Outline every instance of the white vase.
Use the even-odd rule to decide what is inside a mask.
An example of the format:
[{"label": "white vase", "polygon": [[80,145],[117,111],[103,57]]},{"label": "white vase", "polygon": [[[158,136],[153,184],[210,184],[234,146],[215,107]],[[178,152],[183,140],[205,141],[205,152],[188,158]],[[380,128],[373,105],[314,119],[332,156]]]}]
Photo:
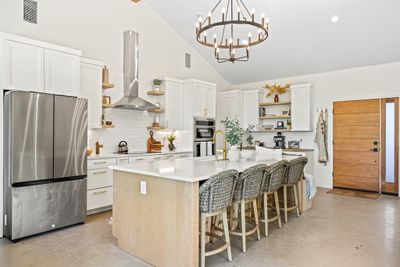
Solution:
[{"label": "white vase", "polygon": [[236,145],[232,146],[231,146],[228,152],[228,157],[229,161],[231,161],[235,162],[239,160],[240,156],[240,151],[238,150],[238,146]]}]

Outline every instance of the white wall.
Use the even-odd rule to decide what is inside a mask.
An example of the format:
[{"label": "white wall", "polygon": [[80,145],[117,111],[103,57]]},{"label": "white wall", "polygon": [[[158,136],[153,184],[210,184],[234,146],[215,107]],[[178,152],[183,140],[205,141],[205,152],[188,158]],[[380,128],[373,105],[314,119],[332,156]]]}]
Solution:
[{"label": "white wall", "polygon": [[[140,95],[145,98],[151,99],[144,93],[151,88],[153,79],[157,77],[194,78],[216,83],[219,89],[226,89],[230,84],[221,76],[171,27],[153,10],[144,2],[134,5],[130,0],[71,0],[67,1],[59,0],[39,0],[39,16],[37,25],[27,23],[22,20],[23,8],[23,1],[9,0],[0,0],[0,31],[11,33],[43,41],[81,50],[84,57],[100,60],[108,66],[111,72],[118,76],[123,72],[123,32],[127,30],[134,30],[140,33]],[[113,118],[120,122],[119,114],[126,118],[130,116],[130,127],[128,131],[109,130],[112,135],[107,135],[105,131],[99,130],[91,133],[91,140],[111,136],[117,141],[130,138],[134,144],[134,148],[139,149],[143,146],[139,142],[145,143],[147,136],[145,128],[151,120],[150,115],[134,112],[128,114],[121,111],[106,111],[112,113]],[[184,65],[185,53],[190,53],[192,57],[192,69],[187,69]],[[2,189],[0,195],[0,212],[2,215]],[[122,88],[120,87],[113,94],[122,95]],[[107,149],[112,146],[110,139],[106,139]],[[2,235],[2,223],[0,223],[0,235]]]},{"label": "white wall", "polygon": [[[311,83],[315,89],[314,90],[315,119],[317,118],[316,107],[328,108],[329,112],[328,147],[329,155],[332,156],[332,106],[334,101],[358,99],[389,97],[400,96],[400,62],[397,63],[369,66],[338,71],[302,76],[284,78],[276,80],[264,81],[257,82],[232,86],[231,89],[256,89],[261,88],[266,83],[277,83],[284,84],[288,82],[292,84]],[[315,154],[315,170],[314,174],[317,180],[318,186],[331,188],[333,184],[332,175],[332,157],[326,166],[317,162],[317,154]],[[302,147],[314,147],[313,143],[314,133],[292,133],[286,134],[289,140],[294,139],[303,139]],[[256,138],[271,142],[273,134],[265,133],[256,134]]]}]

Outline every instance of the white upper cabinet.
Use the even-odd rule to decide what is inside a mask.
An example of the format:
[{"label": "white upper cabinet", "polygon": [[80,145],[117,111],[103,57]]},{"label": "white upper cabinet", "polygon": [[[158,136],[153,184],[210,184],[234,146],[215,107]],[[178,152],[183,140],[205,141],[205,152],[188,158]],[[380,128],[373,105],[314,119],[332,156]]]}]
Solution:
[{"label": "white upper cabinet", "polygon": [[165,82],[165,108],[166,106],[165,115],[165,127],[172,129],[184,129],[184,86],[183,82],[178,80],[167,79],[163,82]]},{"label": "white upper cabinet", "polygon": [[243,91],[243,112],[244,110],[243,119],[243,126],[245,129],[249,127],[249,125],[253,125],[255,126],[255,130],[258,129],[259,119],[259,91],[257,90],[254,90],[250,91]]},{"label": "white upper cabinet", "polygon": [[4,33],[0,33],[0,38],[4,44],[3,54],[4,58],[4,77],[6,89],[42,92],[64,95],[77,96],[80,84],[80,60],[81,52],[76,50],[55,45],[19,36]]},{"label": "white upper cabinet", "polygon": [[82,58],[80,64],[80,89],[78,95],[79,97],[88,99],[88,127],[91,129],[98,128],[102,128],[101,122],[102,108],[102,73],[103,63],[101,62],[86,59]]},{"label": "white upper cabinet", "polygon": [[239,123],[240,127],[244,127],[244,120],[243,103],[244,105],[243,98],[243,92],[241,91],[230,91],[226,92],[222,92],[220,95],[220,109],[221,117],[220,115],[221,120],[230,119],[230,120],[235,119],[239,120]]},{"label": "white upper cabinet", "polygon": [[303,85],[297,85],[291,86],[291,113],[292,131],[313,131],[312,120],[312,101],[311,103],[312,95],[312,88],[310,84],[305,84]]},{"label": "white upper cabinet", "polygon": [[43,92],[45,88],[44,81],[45,74],[44,73],[44,48],[7,40],[4,43],[5,73],[5,89],[22,90]]},{"label": "white upper cabinet", "polygon": [[216,114],[216,85],[210,83],[194,80],[185,81],[186,86],[186,90],[192,90],[193,114],[194,117],[200,117],[215,118]]},{"label": "white upper cabinet", "polygon": [[79,90],[80,82],[80,57],[73,55],[61,52],[45,49],[45,88],[46,92],[54,94],[73,96],[76,96]]}]

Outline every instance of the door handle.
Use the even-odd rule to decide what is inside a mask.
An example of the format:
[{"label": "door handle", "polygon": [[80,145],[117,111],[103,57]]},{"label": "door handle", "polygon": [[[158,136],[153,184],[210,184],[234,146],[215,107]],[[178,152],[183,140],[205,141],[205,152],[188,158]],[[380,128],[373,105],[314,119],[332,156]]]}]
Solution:
[{"label": "door handle", "polygon": [[371,148],[370,151],[374,152],[378,152],[380,150],[377,148]]}]

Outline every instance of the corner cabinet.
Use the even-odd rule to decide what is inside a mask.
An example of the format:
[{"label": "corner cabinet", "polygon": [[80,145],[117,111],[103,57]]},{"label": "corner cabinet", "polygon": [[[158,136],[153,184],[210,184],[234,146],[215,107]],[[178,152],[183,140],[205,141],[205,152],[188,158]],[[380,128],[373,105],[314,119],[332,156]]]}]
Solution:
[{"label": "corner cabinet", "polygon": [[47,43],[19,36],[4,33],[0,33],[0,38],[4,43],[4,48],[2,52],[4,57],[4,85],[5,89],[43,92],[62,95],[75,96],[78,94],[80,83],[80,60],[81,52],[79,51]]},{"label": "corner cabinet", "polygon": [[312,107],[313,107],[312,98],[312,88],[311,84],[303,84],[299,85],[295,85],[291,86],[291,118],[292,126],[291,131],[313,131]]},{"label": "corner cabinet", "polygon": [[81,58],[80,63],[80,89],[78,95],[79,97],[88,99],[88,125],[89,129],[102,128],[101,120],[102,110],[102,70],[104,63],[84,58]]}]

